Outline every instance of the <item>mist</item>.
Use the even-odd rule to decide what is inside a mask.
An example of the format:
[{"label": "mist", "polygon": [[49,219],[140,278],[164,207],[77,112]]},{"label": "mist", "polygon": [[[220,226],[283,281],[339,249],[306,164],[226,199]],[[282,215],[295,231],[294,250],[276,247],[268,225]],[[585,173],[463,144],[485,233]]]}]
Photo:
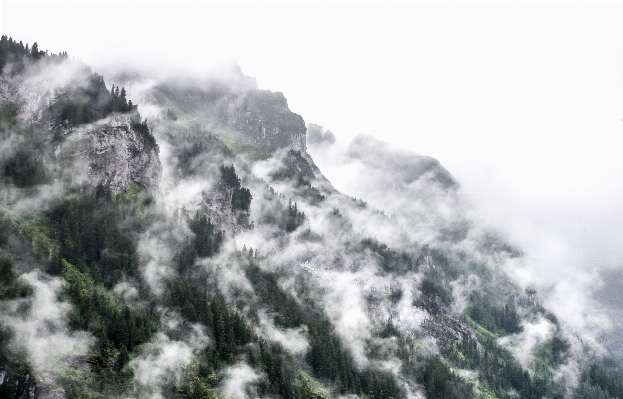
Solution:
[{"label": "mist", "polygon": [[[536,290],[535,304],[550,310],[557,320],[524,311],[520,332],[499,340],[533,374],[536,352],[557,336],[569,342],[569,359],[554,372],[554,380],[578,384],[584,359],[607,354],[606,348],[623,357],[620,281],[623,265],[618,239],[623,233],[621,160],[614,142],[620,128],[623,53],[618,48],[620,4],[435,3],[419,2],[410,4],[355,3],[247,4],[204,3],[143,5],[132,3],[123,12],[155,28],[126,29],[114,7],[102,5],[46,5],[29,21],[14,16],[26,13],[19,3],[2,3],[2,33],[57,51],[68,50],[103,74],[107,84],[123,85],[157,139],[161,178],[137,244],[139,273],[118,283],[112,292],[137,313],[148,308],[148,301],[167,301],[171,282],[182,275],[179,249],[197,237],[190,220],[203,212],[224,232],[219,252],[196,261],[190,274],[263,338],[295,357],[306,357],[315,344],[305,324],[285,326],[254,278],[275,274],[275,287],[299,306],[316,306],[359,369],[388,370],[410,397],[420,397],[420,386],[401,377],[406,362],[396,356],[397,345],[391,337],[378,338],[388,322],[405,336],[422,338],[422,344],[411,353],[420,356],[442,353],[439,342],[425,336],[433,329],[429,312],[415,305],[423,296],[423,283],[438,270],[478,267],[484,275],[459,275],[451,281],[452,311],[462,312],[469,307],[470,293],[501,287],[498,296],[523,304],[530,290]],[[303,116],[307,124],[307,150],[320,172],[310,179],[317,202],[292,179],[278,177],[293,157],[285,148],[266,156],[240,144],[228,117],[257,88],[283,92],[292,111]],[[138,396],[166,396],[167,386],[184,384],[198,357],[211,348],[209,333],[175,313],[158,309],[159,324],[148,342],[143,342],[125,368],[132,371]],[[62,181],[38,187],[36,195],[23,189],[3,192],[2,204],[14,216],[40,214],[55,200],[88,179],[86,162],[76,162]],[[242,357],[218,372],[218,388],[229,397],[255,397],[267,376]],[[70,333],[66,320],[70,305],[51,299],[61,283],[35,274],[21,276],[58,308],[51,323],[74,353],[85,353],[96,338]],[[36,71],[22,84],[33,91],[42,86],[84,85],[80,60]],[[226,198],[219,165],[231,165],[253,198],[249,210],[237,213],[217,198]],[[369,239],[419,260],[419,270],[405,270],[393,276],[384,269],[377,252],[360,244]],[[38,106],[53,98],[43,90],[20,115],[23,121],[36,120]],[[283,215],[292,203],[307,217],[285,234]],[[17,303],[2,321],[24,328],[38,321],[16,315]],[[30,360],[43,376],[56,359]],[[0,148],[3,155],[14,156],[19,143],[8,140]],[[88,27],[80,15],[93,12],[101,16]],[[435,263],[430,249],[445,253],[447,264]],[[210,141],[211,150],[192,153],[194,145]],[[218,99],[195,106],[206,92]],[[49,24],[66,21],[63,34]],[[110,36],[97,34],[111,23]],[[41,337],[25,335],[24,339],[35,342]],[[110,124],[105,117],[93,126]]]}]

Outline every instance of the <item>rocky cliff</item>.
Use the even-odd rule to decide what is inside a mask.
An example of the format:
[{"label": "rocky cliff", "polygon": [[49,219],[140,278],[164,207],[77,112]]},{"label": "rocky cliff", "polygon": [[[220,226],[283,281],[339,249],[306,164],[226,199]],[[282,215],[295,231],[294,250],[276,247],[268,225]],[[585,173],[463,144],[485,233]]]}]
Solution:
[{"label": "rocky cliff", "polygon": [[198,113],[197,117],[206,117],[214,123],[239,132],[249,141],[258,146],[273,151],[280,149],[288,149],[306,151],[306,127],[303,118],[289,109],[287,101],[282,93],[255,89],[236,90],[216,85],[203,88],[166,85],[160,85],[148,96],[148,100],[152,100],[164,106],[173,105],[179,106],[183,104],[183,112],[193,111]]},{"label": "rocky cliff", "polygon": [[266,147],[273,151],[282,148],[302,151],[306,151],[306,128],[304,120],[301,116],[290,111],[286,99],[282,93],[265,90],[257,90],[249,92],[239,100],[238,105],[230,115],[227,121],[229,125],[242,133],[258,145]]},{"label": "rocky cliff", "polygon": [[96,182],[101,182],[109,185],[113,194],[119,194],[137,184],[142,190],[152,191],[157,189],[161,172],[161,167],[158,155],[158,146],[146,139],[146,135],[137,131],[133,126],[132,113],[113,113],[104,118],[89,124],[74,125],[67,121],[57,122],[50,111],[54,104],[67,97],[67,91],[62,87],[39,85],[30,80],[15,81],[0,77],[0,101],[11,108],[15,113],[18,120],[36,127],[40,133],[45,131],[39,139],[44,140],[57,133],[61,141],[55,152],[56,156],[75,162],[78,172],[84,172]]},{"label": "rocky cliff", "polygon": [[80,126],[67,132],[66,136],[67,140],[63,146],[66,150],[65,154],[79,158],[88,175],[94,179],[109,185],[113,194],[119,194],[131,188],[133,184],[137,184],[141,189],[149,191],[157,190],[162,168],[158,156],[158,147],[150,144],[142,135],[132,128],[131,117],[127,114],[114,113],[108,118],[97,123]]},{"label": "rocky cliff", "polygon": [[13,81],[0,77],[0,101],[5,101],[14,105],[19,110],[18,117],[24,121],[37,124],[42,122],[44,117],[44,111],[53,97],[53,92],[48,88],[37,85],[33,82],[25,81],[21,82],[17,81]]},{"label": "rocky cliff", "polygon": [[250,219],[250,211],[234,210],[232,206],[232,197],[234,193],[234,188],[222,182],[218,182],[213,187],[208,190],[202,191],[201,196],[195,199],[186,210],[190,216],[197,212],[201,214],[205,214],[218,228],[223,230],[230,234],[235,234],[253,228],[253,223]]}]

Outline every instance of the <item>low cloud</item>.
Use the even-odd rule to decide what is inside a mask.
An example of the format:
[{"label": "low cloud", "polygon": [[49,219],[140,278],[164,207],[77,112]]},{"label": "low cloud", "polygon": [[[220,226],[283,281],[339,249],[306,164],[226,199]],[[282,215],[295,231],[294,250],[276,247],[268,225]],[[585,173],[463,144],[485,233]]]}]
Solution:
[{"label": "low cloud", "polygon": [[[208,345],[209,341],[201,326],[195,325],[188,327],[180,324],[180,321],[175,318],[170,318],[162,323],[167,332],[159,331],[150,342],[142,345],[138,349],[138,355],[127,365],[134,373],[134,380],[138,383],[139,391],[142,397],[162,398],[162,389],[166,386],[180,383],[182,376],[183,369]],[[168,335],[178,336],[173,339]]]},{"label": "low cloud", "polygon": [[46,276],[37,270],[19,276],[20,280],[33,288],[33,297],[25,299],[18,299],[1,303],[0,322],[14,334],[11,341],[17,351],[25,354],[37,377],[45,384],[53,384],[64,366],[69,367],[80,363],[94,343],[94,339],[89,333],[82,331],[72,331],[69,327],[69,315],[73,308],[69,303],[58,301],[63,285],[63,279]]},{"label": "low cloud", "polygon": [[231,399],[238,399],[257,398],[253,384],[261,378],[261,375],[245,363],[237,363],[235,365],[225,368],[223,372],[224,378],[221,387],[225,397]]},{"label": "low cloud", "polygon": [[262,312],[259,315],[258,329],[260,334],[280,344],[291,353],[298,356],[305,355],[309,347],[308,341],[306,337],[306,330],[303,326],[296,328],[291,328],[287,329],[276,327],[266,313]]}]

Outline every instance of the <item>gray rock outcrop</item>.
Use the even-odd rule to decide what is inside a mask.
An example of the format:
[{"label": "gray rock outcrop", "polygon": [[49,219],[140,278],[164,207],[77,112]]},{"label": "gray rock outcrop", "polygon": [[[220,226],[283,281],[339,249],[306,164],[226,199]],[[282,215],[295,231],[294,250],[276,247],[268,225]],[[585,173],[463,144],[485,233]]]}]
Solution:
[{"label": "gray rock outcrop", "polygon": [[232,234],[238,233],[248,229],[253,228],[253,222],[249,221],[250,214],[248,211],[234,210],[232,206],[232,197],[234,192],[234,188],[222,182],[219,182],[209,190],[203,191],[200,197],[185,210],[191,215],[197,212],[201,214],[205,214],[211,221],[215,225],[220,229]]},{"label": "gray rock outcrop", "polygon": [[286,99],[282,93],[265,90],[255,90],[247,93],[241,100],[228,119],[228,124],[250,139],[256,144],[268,148],[273,151],[282,148],[301,151],[306,151],[306,128],[304,120],[301,116],[290,111]]},{"label": "gray rock outcrop", "polygon": [[36,124],[42,122],[45,108],[53,98],[51,91],[44,87],[40,87],[28,82],[13,82],[0,77],[0,101],[6,101],[11,103],[20,110],[19,117],[21,120]]},{"label": "gray rock outcrop", "polygon": [[133,184],[137,184],[142,190],[152,191],[157,189],[162,169],[159,159],[157,146],[153,146],[139,133],[132,129],[130,115],[114,113],[108,118],[98,123],[83,125],[69,131],[66,136],[67,140],[65,145],[69,150],[66,155],[74,156],[80,159],[90,177],[109,185],[113,194],[119,194],[131,188]]},{"label": "gray rock outcrop", "polygon": [[216,124],[238,131],[246,139],[256,145],[274,152],[279,149],[291,149],[306,152],[306,127],[303,118],[289,109],[287,100],[282,93],[255,89],[236,90],[216,85],[205,89],[163,85],[156,88],[150,95],[151,100],[165,104],[175,101],[184,106],[186,112],[191,110],[202,114],[212,120]]}]

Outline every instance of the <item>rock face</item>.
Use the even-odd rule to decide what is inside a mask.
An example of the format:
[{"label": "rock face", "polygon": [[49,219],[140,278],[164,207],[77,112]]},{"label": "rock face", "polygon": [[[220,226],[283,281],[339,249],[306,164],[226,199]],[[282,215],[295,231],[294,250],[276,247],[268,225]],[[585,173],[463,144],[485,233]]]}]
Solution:
[{"label": "rock face", "polygon": [[240,132],[244,137],[259,147],[274,151],[280,149],[290,149],[306,152],[306,127],[303,118],[299,115],[290,111],[287,101],[282,93],[267,90],[247,89],[239,91],[229,88],[217,86],[211,87],[204,90],[199,88],[182,88],[164,85],[158,87],[151,95],[155,101],[166,103],[171,100],[183,105],[186,111],[192,110],[206,115],[216,123]]},{"label": "rock face", "polygon": [[0,101],[6,101],[14,104],[20,110],[19,115],[22,120],[37,124],[43,120],[43,116],[44,110],[52,97],[51,92],[43,87],[34,87],[28,84],[12,82],[0,77]]},{"label": "rock face", "polygon": [[274,151],[281,148],[302,151],[306,151],[306,126],[301,116],[290,111],[286,99],[282,93],[265,90],[256,90],[248,92],[241,100],[228,119],[228,125],[241,132],[255,143]]},{"label": "rock face", "polygon": [[201,214],[205,214],[218,228],[234,234],[249,229],[253,228],[253,222],[248,221],[250,216],[249,211],[234,210],[232,206],[232,197],[234,192],[234,188],[220,181],[212,189],[202,192],[200,198],[190,206],[187,210],[191,215],[197,212]]},{"label": "rock face", "polygon": [[309,155],[303,152],[294,150],[289,150],[284,160],[284,162],[297,171],[305,178],[309,180],[314,180],[316,177],[316,173],[320,173],[313,161]]},{"label": "rock face", "polygon": [[[133,129],[129,114],[114,113],[103,120],[96,123],[74,127],[68,124],[56,126],[50,121],[47,126],[50,131],[57,130],[66,139],[57,155],[69,156],[80,161],[89,177],[109,185],[113,194],[119,194],[132,187],[133,182],[144,190],[149,191],[157,189],[161,173],[161,166],[158,155],[158,147],[146,141],[143,135]],[[47,107],[63,95],[63,91],[44,87],[35,87],[27,83],[16,83],[0,77],[0,101],[10,102],[18,111],[19,118],[36,125],[45,125],[44,115]]]},{"label": "rock face", "polygon": [[422,326],[424,330],[437,339],[438,344],[442,347],[447,350],[451,349],[453,344],[456,341],[469,342],[475,343],[478,348],[480,344],[475,333],[473,331],[467,324],[451,314],[443,312],[425,319],[422,323]]},{"label": "rock face", "polygon": [[145,191],[152,191],[157,189],[162,169],[158,156],[158,148],[148,143],[143,136],[132,128],[129,114],[114,113],[105,123],[83,125],[66,133],[67,142],[76,144],[67,147],[73,147],[68,155],[73,155],[84,161],[88,176],[109,185],[113,194],[119,194],[132,187],[133,182]]},{"label": "rock face", "polygon": [[15,102],[18,97],[18,90],[17,86],[13,84],[6,79],[0,78],[0,100]]}]

